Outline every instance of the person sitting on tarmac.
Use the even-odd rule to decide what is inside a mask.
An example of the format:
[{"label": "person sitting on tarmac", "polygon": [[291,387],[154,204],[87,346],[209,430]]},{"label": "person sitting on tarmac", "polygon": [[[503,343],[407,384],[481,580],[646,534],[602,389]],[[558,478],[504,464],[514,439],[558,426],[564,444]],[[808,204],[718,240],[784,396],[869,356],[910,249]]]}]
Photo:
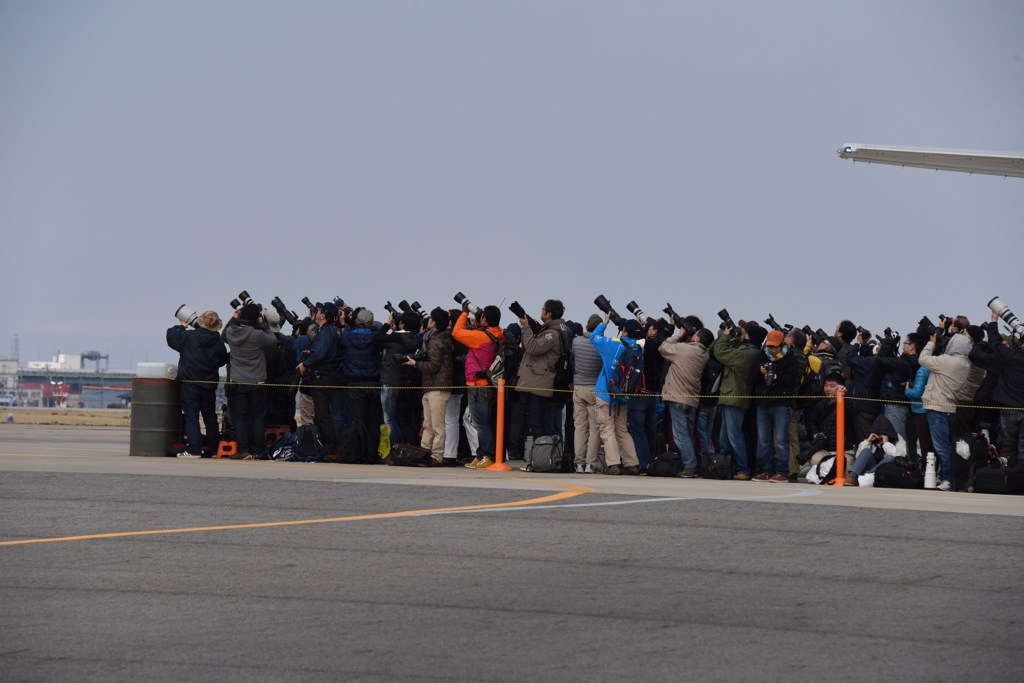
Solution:
[{"label": "person sitting on tarmac", "polygon": [[906,442],[901,438],[889,419],[880,414],[871,425],[869,436],[858,444],[856,458],[852,465],[846,473],[844,486],[859,486],[859,478],[865,475],[872,474],[883,463],[892,461],[897,457],[906,456]]}]

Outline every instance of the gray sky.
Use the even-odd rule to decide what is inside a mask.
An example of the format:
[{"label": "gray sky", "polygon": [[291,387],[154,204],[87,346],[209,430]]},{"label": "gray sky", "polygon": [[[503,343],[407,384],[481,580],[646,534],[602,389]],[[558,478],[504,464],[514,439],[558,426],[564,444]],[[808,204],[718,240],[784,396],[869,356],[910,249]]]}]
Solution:
[{"label": "gray sky", "polygon": [[846,142],[1024,152],[1024,6],[1018,0],[967,2],[572,2],[110,1],[1,0],[0,8],[0,223],[3,239],[0,357],[19,335],[22,362],[93,349],[110,354],[111,370],[142,361],[177,361],[163,339],[178,304],[229,314],[228,301],[244,288],[266,304],[276,294],[297,311],[301,296],[366,304],[380,316],[386,299],[447,306],[458,289],[480,304],[519,301],[536,316],[545,297],[563,298],[569,319],[585,320],[601,292],[623,313],[630,298],[654,312],[670,301],[678,311],[699,314],[711,328],[723,306],[737,319],[767,316],[830,330],[845,316],[868,328],[910,331],[923,313],[986,317],[985,303],[996,294],[1024,316],[1024,181],[839,161],[835,149]]}]

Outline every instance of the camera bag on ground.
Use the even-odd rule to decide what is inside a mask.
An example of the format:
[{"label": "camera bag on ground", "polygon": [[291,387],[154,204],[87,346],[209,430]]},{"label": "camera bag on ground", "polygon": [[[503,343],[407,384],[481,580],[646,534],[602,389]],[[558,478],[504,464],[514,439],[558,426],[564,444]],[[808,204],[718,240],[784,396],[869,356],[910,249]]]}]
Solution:
[{"label": "camera bag on ground", "polygon": [[702,478],[707,479],[732,480],[734,473],[734,459],[732,454],[714,453],[704,453],[701,455],[702,465]]},{"label": "camera bag on ground", "polygon": [[388,465],[396,466],[427,467],[431,466],[433,462],[430,449],[423,448],[419,446],[411,444],[395,444],[392,448],[391,452],[386,461]]},{"label": "camera bag on ground", "polygon": [[682,469],[681,457],[678,451],[666,451],[657,454],[652,460],[647,469],[647,476],[664,477],[676,477]]},{"label": "camera bag on ground", "polygon": [[[984,435],[971,433],[962,436],[955,445],[954,451],[950,458],[951,470],[950,482],[952,491],[973,491],[975,474],[979,470],[988,466],[989,462],[989,444]],[[966,449],[967,458],[960,453]]]},{"label": "camera bag on ground", "polygon": [[371,443],[375,445],[379,443],[379,438],[376,438],[371,442],[368,431],[361,421],[355,420],[347,426],[339,433],[337,448],[338,452],[336,462],[347,464],[365,464],[370,462],[367,458],[368,447]]},{"label": "camera bag on ground", "polygon": [[295,442],[292,460],[300,462],[320,462],[327,451],[321,439],[319,428],[314,424],[305,424],[298,427],[293,435]]},{"label": "camera bag on ground", "polygon": [[993,464],[976,470],[974,480],[974,492],[978,493],[1001,494],[1024,494],[1024,466],[1019,465],[1007,467],[1002,465],[997,459]]},{"label": "camera bag on ground", "polygon": [[911,465],[906,458],[897,458],[892,461],[882,463],[876,468],[873,487],[881,488],[924,489],[924,475],[919,469]]},{"label": "camera bag on ground", "polygon": [[834,480],[836,476],[837,464],[837,458],[834,454],[823,458],[816,464],[812,466],[805,476],[808,483],[819,484],[826,484]]},{"label": "camera bag on ground", "polygon": [[621,406],[626,405],[645,388],[643,376],[644,368],[644,349],[638,346],[632,346],[623,341],[621,350],[616,358],[614,370],[608,381],[608,390],[613,404]]},{"label": "camera bag on ground", "polygon": [[292,461],[295,456],[295,449],[296,441],[294,433],[290,433],[281,437],[269,448],[267,457],[269,460],[282,461]]},{"label": "camera bag on ground", "polygon": [[534,438],[531,456],[531,471],[545,473],[549,472],[558,473],[564,472],[563,466],[564,454],[560,435],[546,435]]}]

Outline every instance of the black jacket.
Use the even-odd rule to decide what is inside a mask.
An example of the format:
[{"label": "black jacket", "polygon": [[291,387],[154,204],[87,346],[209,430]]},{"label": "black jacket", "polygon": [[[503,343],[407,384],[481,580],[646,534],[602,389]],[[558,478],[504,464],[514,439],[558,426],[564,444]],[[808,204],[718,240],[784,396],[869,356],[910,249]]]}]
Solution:
[{"label": "black jacket", "polygon": [[986,342],[975,344],[968,355],[970,362],[990,373],[999,373],[992,394],[993,401],[1003,407],[1024,408],[1024,349],[1018,347],[1010,348],[1001,343]]},{"label": "black jacket", "polygon": [[382,386],[412,386],[414,376],[411,367],[403,364],[404,359],[400,362],[395,355],[413,355],[419,346],[417,333],[404,331],[392,331],[387,325],[383,325],[374,332],[373,340],[381,355],[380,377]]},{"label": "black jacket", "polygon": [[177,379],[195,381],[219,381],[218,368],[226,365],[229,359],[228,351],[219,334],[201,327],[187,328],[177,325],[167,330],[166,338],[168,346],[180,354]]}]

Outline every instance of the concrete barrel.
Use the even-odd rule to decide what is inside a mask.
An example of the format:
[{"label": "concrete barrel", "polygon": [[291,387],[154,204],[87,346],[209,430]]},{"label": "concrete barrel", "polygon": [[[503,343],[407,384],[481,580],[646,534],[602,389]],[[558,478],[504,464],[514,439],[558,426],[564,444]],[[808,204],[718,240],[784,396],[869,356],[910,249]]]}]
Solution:
[{"label": "concrete barrel", "polygon": [[180,391],[178,382],[172,379],[137,378],[132,381],[132,399],[129,456],[153,456],[160,457],[172,455],[172,444],[181,441],[182,421],[180,402]]}]

